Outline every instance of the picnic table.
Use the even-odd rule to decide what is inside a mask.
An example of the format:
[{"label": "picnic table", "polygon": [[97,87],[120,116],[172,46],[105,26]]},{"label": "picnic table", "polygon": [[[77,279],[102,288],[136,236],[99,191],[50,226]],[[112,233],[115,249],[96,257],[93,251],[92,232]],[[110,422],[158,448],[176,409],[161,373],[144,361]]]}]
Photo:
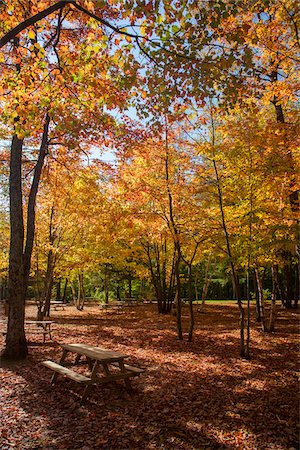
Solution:
[{"label": "picnic table", "polygon": [[106,311],[110,309],[119,309],[123,307],[124,305],[125,304],[121,301],[111,301],[107,303],[101,303],[100,307]]},{"label": "picnic table", "polygon": [[[28,334],[43,334],[43,343],[45,343],[46,337],[47,336],[49,336],[50,340],[52,340],[51,332],[53,331],[51,328],[53,323],[55,323],[56,322],[45,320],[38,321],[36,320],[26,320],[24,321],[25,333]],[[1,323],[5,323],[7,326],[7,321],[5,320],[6,321],[1,321]],[[6,332],[3,332],[3,335],[6,335]]]},{"label": "picnic table", "polygon": [[53,331],[51,328],[53,323],[55,323],[56,322],[45,320],[38,321],[34,320],[32,321],[27,319],[24,323],[26,332],[34,334],[43,334],[43,341],[45,344],[46,336],[48,335],[50,339],[51,341],[52,339],[51,332]]},{"label": "picnic table", "polygon": [[50,304],[51,308],[53,305],[54,310],[56,310],[60,309],[65,310],[65,303],[64,303],[61,301],[51,301]]},{"label": "picnic table", "polygon": [[[93,346],[86,344],[62,344],[62,355],[58,363],[49,360],[41,362],[44,366],[54,371],[54,373],[51,379],[51,384],[55,383],[59,374],[63,375],[85,386],[82,397],[81,402],[85,401],[93,385],[121,380],[124,380],[127,389],[132,390],[130,378],[141,374],[145,370],[125,364],[124,361],[128,356],[117,352],[98,347]],[[67,366],[75,366],[80,364],[86,365],[89,370],[85,375],[68,368]],[[73,355],[74,361],[67,361],[66,358]]]}]

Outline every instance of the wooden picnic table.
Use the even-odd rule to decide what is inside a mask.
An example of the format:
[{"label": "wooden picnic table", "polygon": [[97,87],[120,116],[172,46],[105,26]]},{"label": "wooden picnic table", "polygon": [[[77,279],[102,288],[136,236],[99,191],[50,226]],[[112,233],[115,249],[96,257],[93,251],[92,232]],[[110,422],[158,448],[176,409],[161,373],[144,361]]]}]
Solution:
[{"label": "wooden picnic table", "polygon": [[[86,344],[62,344],[62,355],[58,364],[52,361],[44,361],[42,364],[55,372],[51,379],[51,384],[55,383],[59,374],[63,375],[85,386],[81,401],[86,400],[91,389],[92,385],[120,380],[124,380],[126,386],[128,390],[132,390],[130,378],[141,374],[145,370],[128,365],[123,362],[128,356],[117,352],[98,347],[93,346]],[[85,375],[72,370],[65,366],[75,366],[81,364],[86,364],[90,372]],[[72,363],[65,359],[71,354],[76,354],[75,359]],[[85,360],[81,359],[85,356]]]},{"label": "wooden picnic table", "polygon": [[[51,328],[52,324],[56,322],[45,320],[38,321],[36,320],[25,320],[24,323],[25,329],[25,333],[32,334],[43,334],[43,343],[45,343],[46,337],[48,335],[50,339],[51,341],[52,339],[51,332],[53,331]],[[7,320],[2,320],[1,323],[5,323],[7,326]],[[3,332],[4,336],[7,332]]]},{"label": "wooden picnic table", "polygon": [[33,334],[38,333],[43,334],[43,341],[44,343],[47,335],[48,335],[51,341],[52,339],[51,332],[53,331],[51,328],[53,323],[55,323],[56,322],[45,320],[38,321],[36,320],[25,320],[25,323],[24,321],[26,331]]},{"label": "wooden picnic table", "polygon": [[50,307],[53,306],[54,310],[56,310],[60,309],[65,310],[65,308],[66,304],[61,301],[51,301],[50,303]]}]

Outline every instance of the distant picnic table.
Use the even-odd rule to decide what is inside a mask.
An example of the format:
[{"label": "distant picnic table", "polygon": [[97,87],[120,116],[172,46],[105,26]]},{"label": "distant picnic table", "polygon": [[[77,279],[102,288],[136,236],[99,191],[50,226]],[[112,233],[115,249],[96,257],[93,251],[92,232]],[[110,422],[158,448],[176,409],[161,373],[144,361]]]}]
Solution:
[{"label": "distant picnic table", "polygon": [[[140,375],[145,370],[125,364],[124,361],[128,356],[117,352],[98,347],[93,346],[86,344],[62,344],[62,354],[59,363],[49,360],[41,362],[44,366],[54,371],[54,373],[51,379],[51,384],[55,383],[59,374],[63,375],[85,386],[82,397],[81,402],[86,400],[91,389],[92,385],[116,381],[119,380],[124,380],[127,389],[131,390],[130,378]],[[88,372],[84,374],[71,370],[66,366],[76,366],[82,364],[87,366]],[[74,362],[65,360],[69,354],[76,354]]]},{"label": "distant picnic table", "polygon": [[[43,343],[45,343],[46,337],[47,335],[51,341],[52,340],[52,336],[51,334],[53,330],[52,329],[52,324],[56,323],[55,322],[46,320],[39,321],[35,320],[26,320],[24,321],[25,333],[28,334],[42,334],[43,336]],[[5,323],[7,326],[7,320],[2,320],[1,323]],[[6,331],[2,333],[6,336]]]},{"label": "distant picnic table", "polygon": [[60,309],[65,310],[65,308],[66,304],[61,301],[51,301],[50,304],[50,306],[54,308],[54,310],[56,310]]}]

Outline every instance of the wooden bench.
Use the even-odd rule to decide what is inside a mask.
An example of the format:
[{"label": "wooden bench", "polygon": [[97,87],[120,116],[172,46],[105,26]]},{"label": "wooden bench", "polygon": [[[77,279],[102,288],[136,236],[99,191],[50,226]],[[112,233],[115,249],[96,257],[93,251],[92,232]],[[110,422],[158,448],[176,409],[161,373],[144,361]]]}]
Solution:
[{"label": "wooden bench", "polygon": [[[125,364],[124,363],[124,368],[128,371],[133,373],[133,376],[137,376],[144,372],[146,370],[132,366]],[[116,363],[112,363],[112,365],[117,367],[117,365]]]},{"label": "wooden bench", "polygon": [[[87,377],[63,366],[50,360],[46,360],[48,361],[43,361],[42,364],[43,365],[48,368],[59,374],[61,374],[71,379],[76,382],[83,384],[93,383],[92,382],[91,378]],[[53,384],[55,382],[56,378],[52,377],[51,383]]]}]

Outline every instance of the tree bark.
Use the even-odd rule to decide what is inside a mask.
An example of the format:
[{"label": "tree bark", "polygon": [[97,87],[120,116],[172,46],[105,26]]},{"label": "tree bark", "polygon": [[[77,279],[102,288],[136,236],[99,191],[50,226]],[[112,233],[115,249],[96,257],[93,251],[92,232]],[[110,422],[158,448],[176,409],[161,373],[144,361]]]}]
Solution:
[{"label": "tree bark", "polygon": [[258,292],[258,304],[260,315],[261,321],[261,325],[263,332],[267,331],[265,315],[265,305],[263,289],[263,283],[264,275],[260,277],[258,268],[257,267],[253,270],[255,271],[256,281]]},{"label": "tree bark", "polygon": [[22,204],[22,177],[21,173],[22,161],[23,139],[20,139],[15,135],[12,140],[10,156],[10,173],[9,184],[10,206],[10,237],[9,264],[8,293],[8,303],[9,307],[8,320],[6,339],[6,345],[2,357],[9,359],[21,359],[26,357],[28,353],[28,349],[25,335],[24,324],[25,315],[24,274],[23,246],[24,244],[24,226]]},{"label": "tree bark", "polygon": [[48,150],[48,140],[50,120],[48,113],[47,112],[43,131],[42,140],[38,156],[38,159],[34,171],[33,179],[28,199],[27,214],[26,240],[25,244],[24,257],[24,284],[25,296],[26,294],[28,281],[29,277],[31,262],[31,258],[34,241],[35,229],[35,215],[36,199],[43,166]]},{"label": "tree bark", "polygon": [[192,264],[189,264],[188,269],[188,299],[189,305],[190,321],[189,330],[188,341],[191,342],[192,342],[193,338],[194,320],[193,301],[192,286]]},{"label": "tree bark", "polygon": [[104,294],[105,304],[108,304],[109,302],[109,279],[108,268],[106,264],[105,263],[104,272]]},{"label": "tree bark", "polygon": [[47,114],[45,122],[42,139],[37,163],[35,167],[33,179],[29,195],[27,217],[26,240],[24,244],[24,229],[22,187],[22,160],[23,140],[14,135],[12,141],[10,159],[10,175],[9,184],[10,206],[10,244],[9,267],[9,313],[5,348],[3,352],[3,357],[11,359],[21,359],[27,357],[28,351],[24,329],[25,309],[25,304],[34,238],[35,210],[36,198],[42,169],[48,146],[48,138],[50,118]]},{"label": "tree bark", "polygon": [[61,301],[61,279],[59,279],[56,283],[56,301]]},{"label": "tree bark", "polygon": [[66,278],[65,281],[63,293],[62,300],[63,303],[66,303],[66,298],[67,288],[68,282],[68,278]]},{"label": "tree bark", "polygon": [[211,278],[209,274],[210,263],[211,255],[209,255],[206,267],[205,274],[204,284],[203,286],[201,304],[204,309],[206,298],[207,298],[208,290],[210,284]]},{"label": "tree bark", "polygon": [[70,281],[70,285],[72,294],[73,303],[76,307],[76,291],[74,285],[72,281]]},{"label": "tree bark", "polygon": [[38,320],[43,320],[44,316],[49,317],[50,315],[50,311],[51,299],[53,284],[53,277],[54,267],[55,265],[53,252],[52,248],[49,249],[47,260],[47,269],[44,283],[43,302],[43,307],[42,316],[43,317]]},{"label": "tree bark", "polygon": [[226,248],[228,258],[231,270],[232,279],[232,283],[236,300],[239,308],[240,320],[240,356],[243,358],[250,358],[247,347],[245,349],[245,313],[240,294],[240,289],[239,280],[236,271],[232,256],[230,243],[229,236],[227,229],[223,204],[223,199],[219,176],[217,167],[215,159],[213,163],[217,184],[218,195],[221,217],[222,225],[225,238]]},{"label": "tree bark", "polygon": [[[291,281],[292,279],[293,268],[291,262],[293,258],[290,251],[286,252],[286,259],[287,261],[284,268],[286,283],[285,292],[286,290],[285,307],[290,308],[292,307],[292,300],[294,300],[294,306],[297,307],[300,294],[299,290],[300,282],[300,229],[299,210],[300,206],[299,199],[299,192],[294,161],[292,153],[289,149],[288,139],[286,139],[286,147],[288,151],[287,155],[288,159],[290,172],[291,176],[290,181],[290,189],[289,200],[292,213],[293,213],[296,226],[296,242],[295,251],[297,258],[296,276],[297,280],[295,284],[295,290],[293,290]],[[285,124],[285,119],[282,105],[278,103],[277,99],[275,96],[271,103],[274,105],[277,123]],[[273,70],[270,77],[273,84],[278,81],[278,70]]]},{"label": "tree bark", "polygon": [[[83,274],[81,273],[82,274],[78,274],[78,293],[76,303],[76,308],[80,311],[82,311],[84,307],[85,300],[85,296],[83,282]],[[76,300],[76,297],[75,298]]]},{"label": "tree bark", "polygon": [[182,328],[181,317],[181,305],[182,307],[181,298],[181,287],[180,272],[179,267],[180,269],[180,252],[177,256],[177,259],[175,269],[177,286],[176,291],[177,298],[176,307],[176,315],[177,331],[178,339],[183,340]]},{"label": "tree bark", "polygon": [[274,332],[275,330],[276,310],[276,297],[278,290],[278,266],[273,264],[272,269],[272,285],[273,283],[272,289],[271,306],[269,320],[268,331],[270,332]]}]

